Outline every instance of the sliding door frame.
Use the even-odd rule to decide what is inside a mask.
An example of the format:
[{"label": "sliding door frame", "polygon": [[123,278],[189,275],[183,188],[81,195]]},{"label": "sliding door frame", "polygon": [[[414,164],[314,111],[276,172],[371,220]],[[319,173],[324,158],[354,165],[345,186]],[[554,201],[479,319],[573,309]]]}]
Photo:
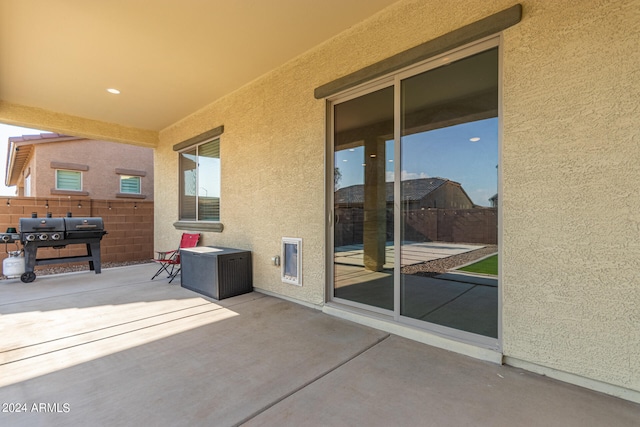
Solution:
[{"label": "sliding door frame", "polygon": [[[502,274],[502,223],[502,197],[498,197],[498,322],[498,338],[492,338],[400,315],[402,229],[400,220],[401,216],[401,84],[403,80],[450,63],[493,48],[498,47],[498,194],[502,194],[503,181],[502,174],[502,129],[503,125],[502,102],[502,35],[498,34],[484,38],[420,62],[388,75],[371,81],[327,98],[327,115],[326,182],[328,220],[326,235],[327,248],[326,255],[326,303],[334,304],[361,314],[371,315],[403,325],[427,331],[446,338],[497,351],[502,351],[502,309],[503,305]],[[330,177],[335,166],[334,106],[390,86],[394,87],[394,246],[395,252],[393,277],[394,285],[394,311],[387,310],[340,298],[334,297],[334,242],[335,217],[334,182]]]}]

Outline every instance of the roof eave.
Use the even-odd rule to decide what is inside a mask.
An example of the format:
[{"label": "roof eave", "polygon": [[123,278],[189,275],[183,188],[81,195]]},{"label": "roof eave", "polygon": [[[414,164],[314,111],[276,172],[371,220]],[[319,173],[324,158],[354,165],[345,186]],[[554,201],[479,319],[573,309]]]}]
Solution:
[{"label": "roof eave", "polygon": [[[23,169],[33,149],[33,143],[23,143],[10,141],[8,145],[7,162],[5,177],[5,186],[13,186],[17,185],[20,173]],[[18,157],[18,152],[21,155]]]},{"label": "roof eave", "polygon": [[[14,186],[18,184],[19,174],[23,169],[33,150],[34,145],[39,144],[81,140],[86,138],[63,135],[55,133],[43,133],[36,135],[24,135],[9,138],[7,146],[7,161],[5,173],[5,186]],[[23,155],[18,156],[19,151]]]}]

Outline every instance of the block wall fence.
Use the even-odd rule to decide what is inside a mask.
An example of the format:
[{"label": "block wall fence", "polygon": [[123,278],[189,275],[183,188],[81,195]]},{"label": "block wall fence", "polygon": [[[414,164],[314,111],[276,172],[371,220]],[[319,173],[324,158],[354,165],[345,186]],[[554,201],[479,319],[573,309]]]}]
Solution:
[{"label": "block wall fence", "polygon": [[[120,200],[103,200],[61,197],[55,198],[9,197],[0,201],[0,232],[4,232],[10,227],[19,228],[19,219],[32,217],[32,213],[37,213],[38,217],[46,217],[48,211],[54,217],[65,217],[69,211],[75,217],[102,217],[106,233],[101,242],[101,263],[145,260],[153,258],[154,214],[154,201]],[[86,255],[86,246],[82,244],[74,244],[62,249],[44,248],[38,250],[38,258]],[[7,257],[6,251],[21,249],[22,245],[0,243],[0,261]],[[36,272],[41,268],[47,266],[36,266]]]},{"label": "block wall fence", "polygon": [[[405,228],[402,239],[407,241],[422,242],[426,241],[460,243],[497,244],[498,236],[498,230],[497,226],[498,214],[496,208],[453,209],[425,208],[404,211],[402,222]],[[336,218],[334,241],[335,246],[343,246],[363,243],[364,210],[360,208],[337,208],[335,212]],[[387,208],[386,242],[394,242],[394,216],[393,209]]]}]

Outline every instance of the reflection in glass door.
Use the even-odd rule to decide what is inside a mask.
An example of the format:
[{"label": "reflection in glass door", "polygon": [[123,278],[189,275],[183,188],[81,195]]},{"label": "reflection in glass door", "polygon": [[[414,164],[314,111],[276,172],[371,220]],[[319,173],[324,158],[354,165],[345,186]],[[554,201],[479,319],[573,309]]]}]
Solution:
[{"label": "reflection in glass door", "polygon": [[497,224],[498,164],[498,52],[495,48],[438,68],[433,69],[403,80],[401,84],[401,170],[401,253],[400,314],[410,318],[494,338],[498,336]]},{"label": "reflection in glass door", "polygon": [[390,87],[335,105],[334,112],[334,297],[385,310],[394,310],[393,190],[393,175],[394,87]]},{"label": "reflection in glass door", "polygon": [[394,320],[477,342],[495,343],[492,339],[498,338],[498,84],[498,42],[493,40],[442,59],[398,74],[395,79],[366,94],[354,94],[333,103],[333,241],[333,300],[392,316]]}]

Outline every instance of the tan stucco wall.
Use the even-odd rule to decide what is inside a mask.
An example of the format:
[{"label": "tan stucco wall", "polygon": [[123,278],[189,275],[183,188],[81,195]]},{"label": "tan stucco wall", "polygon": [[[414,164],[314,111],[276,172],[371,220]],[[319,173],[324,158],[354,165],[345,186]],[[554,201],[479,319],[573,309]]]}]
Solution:
[{"label": "tan stucco wall", "polygon": [[[630,389],[640,391],[640,201],[636,182],[640,171],[639,52],[640,0],[621,1],[523,1],[523,21],[504,32],[503,68],[502,227],[503,345],[504,355]],[[316,304],[323,303],[325,286],[324,232],[327,215],[324,205],[325,102],[313,98],[313,88],[515,4],[507,0],[442,2],[426,0],[400,2],[291,62],[161,132],[156,157],[156,247],[173,248],[181,232],[172,228],[178,212],[178,157],[171,146],[219,125],[226,126],[222,139],[222,233],[204,233],[204,244],[252,249],[255,287]],[[304,238],[303,287],[281,284],[278,268],[271,266],[271,257],[279,253],[282,236]]]},{"label": "tan stucco wall", "polygon": [[141,178],[141,193],[147,197],[143,200],[153,200],[154,184],[153,149],[105,141],[87,140],[76,140],[48,143],[41,143],[34,146],[35,162],[31,162],[32,175],[36,169],[39,173],[32,176],[32,196],[39,197],[51,196],[53,198],[67,199],[68,195],[52,195],[51,189],[55,187],[55,169],[51,167],[51,162],[70,163],[85,165],[89,166],[89,170],[82,172],[83,178],[83,191],[89,192],[88,197],[96,199],[115,199],[120,190],[120,175],[116,174],[115,169],[126,169],[146,172],[146,176]]},{"label": "tan stucco wall", "polygon": [[[324,161],[324,103],[313,98],[313,89],[309,87],[309,71],[297,81],[292,81],[289,75],[296,67],[293,63],[287,69],[270,75],[224,99],[177,126],[160,134],[165,141],[156,151],[156,165],[162,172],[157,174],[156,201],[163,207],[156,210],[156,238],[158,247],[172,248],[179,239],[179,231],[174,230],[172,223],[178,219],[178,155],[170,148],[175,143],[219,125],[226,126],[221,141],[222,186],[221,191],[221,221],[224,225],[223,233],[204,233],[204,245],[219,245],[252,250],[253,257],[254,286],[320,305],[324,300],[324,234],[323,209],[324,187],[323,181]],[[299,237],[303,239],[303,287],[281,283],[279,268],[272,265],[271,258],[280,254],[281,237]]]},{"label": "tan stucco wall", "polygon": [[503,326],[504,354],[640,391],[640,194],[637,186],[640,173],[640,24],[640,1],[592,1],[581,3],[565,1],[524,2],[524,19],[518,26],[506,32],[504,45],[503,219]]}]

